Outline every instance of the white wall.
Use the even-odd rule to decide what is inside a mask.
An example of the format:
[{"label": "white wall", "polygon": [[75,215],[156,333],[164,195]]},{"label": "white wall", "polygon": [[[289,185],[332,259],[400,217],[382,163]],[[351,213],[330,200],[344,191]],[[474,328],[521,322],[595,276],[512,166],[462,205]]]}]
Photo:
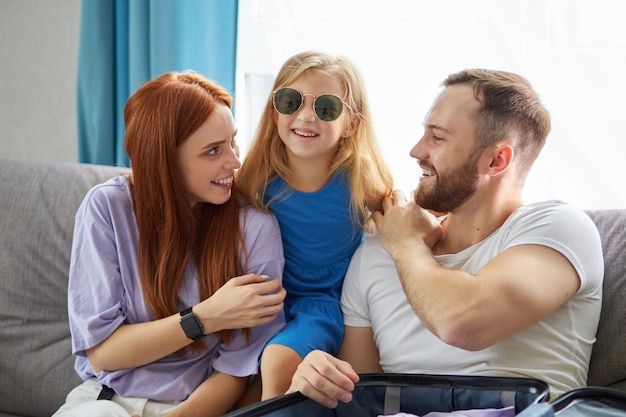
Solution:
[{"label": "white wall", "polygon": [[75,92],[80,12],[80,0],[0,0],[0,158],[31,160],[77,161],[76,105]]},{"label": "white wall", "polygon": [[[450,73],[468,67],[483,67],[514,71],[526,76],[540,94],[552,114],[553,128],[547,143],[527,182],[526,201],[558,198],[585,208],[606,207],[626,207],[626,165],[622,161],[626,152],[626,82],[626,27],[622,22],[626,12],[626,2],[619,0],[403,0],[319,0],[315,1],[283,0],[240,0],[238,100],[241,104],[249,94],[245,81],[252,74],[274,75],[287,57],[306,49],[319,49],[346,55],[358,64],[364,75],[374,113],[374,120],[387,162],[393,167],[398,187],[408,191],[414,188],[420,171],[407,153],[422,134],[421,124],[441,81]],[[238,113],[242,140],[249,134],[258,116],[244,108]]]}]

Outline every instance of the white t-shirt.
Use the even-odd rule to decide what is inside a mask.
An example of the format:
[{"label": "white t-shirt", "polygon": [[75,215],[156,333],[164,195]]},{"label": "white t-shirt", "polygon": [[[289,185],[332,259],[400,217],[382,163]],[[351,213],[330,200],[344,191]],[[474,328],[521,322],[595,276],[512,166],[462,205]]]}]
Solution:
[{"label": "white t-shirt", "polygon": [[524,244],[542,245],[555,249],[567,258],[578,273],[581,283],[580,290],[555,312],[540,322],[488,348],[478,351],[468,351],[446,344],[423,326],[406,299],[394,264],[382,246],[378,236],[369,236],[355,253],[345,278],[342,295],[342,309],[346,326],[372,328],[380,356],[380,363],[384,372],[443,374],[461,374],[530,377],[544,380],[548,383],[553,397],[565,391],[586,385],[588,365],[600,315],[604,266],[599,234],[592,220],[582,211],[557,201],[547,201],[524,206],[515,211],[498,230],[482,241],[456,254],[435,256],[441,265],[475,274],[490,260],[507,248]]}]

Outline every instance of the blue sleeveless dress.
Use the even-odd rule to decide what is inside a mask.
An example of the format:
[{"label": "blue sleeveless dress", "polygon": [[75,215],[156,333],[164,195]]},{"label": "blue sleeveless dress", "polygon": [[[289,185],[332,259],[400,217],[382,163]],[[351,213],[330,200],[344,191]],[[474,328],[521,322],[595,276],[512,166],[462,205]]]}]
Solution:
[{"label": "blue sleeveless dress", "polygon": [[347,176],[343,173],[336,173],[321,190],[309,193],[293,190],[280,176],[267,185],[265,200],[277,218],[280,226],[284,249],[285,261],[283,284],[287,292],[285,304],[286,327],[268,343],[289,346],[303,357],[312,350],[319,349],[336,355],[343,339],[344,327],[340,304],[340,298],[343,280],[352,256],[364,237],[362,229],[354,220],[350,211],[350,196]]}]

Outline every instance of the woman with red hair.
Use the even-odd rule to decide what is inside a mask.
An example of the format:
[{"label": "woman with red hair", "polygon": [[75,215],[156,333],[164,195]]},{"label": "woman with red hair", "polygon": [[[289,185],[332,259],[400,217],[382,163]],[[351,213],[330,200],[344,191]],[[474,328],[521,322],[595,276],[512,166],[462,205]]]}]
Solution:
[{"label": "woman with red hair", "polygon": [[169,72],[143,85],[127,102],[124,113],[126,129],[125,146],[132,165],[132,173],[112,179],[89,190],[76,215],[68,290],[69,316],[76,371],[85,382],[73,390],[55,416],[131,416],[194,415],[193,408],[201,404],[206,416],[223,414],[233,406],[245,389],[247,378],[257,372],[259,356],[267,341],[284,326],[283,302],[285,294],[281,281],[284,259],[278,223],[272,215],[258,211],[241,196],[232,178],[240,166],[231,97],[226,90],[194,72]]}]

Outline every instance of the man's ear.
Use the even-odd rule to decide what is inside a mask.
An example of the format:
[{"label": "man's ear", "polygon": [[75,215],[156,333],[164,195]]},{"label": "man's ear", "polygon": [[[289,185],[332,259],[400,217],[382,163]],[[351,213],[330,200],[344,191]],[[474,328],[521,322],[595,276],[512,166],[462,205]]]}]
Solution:
[{"label": "man's ear", "polygon": [[361,120],[360,115],[355,115],[353,116],[352,116],[349,123],[344,130],[342,137],[349,137],[353,135],[355,133],[361,122]]},{"label": "man's ear", "polygon": [[507,168],[511,165],[514,155],[514,150],[512,146],[504,142],[500,142],[494,146],[493,151],[491,157],[491,162],[489,166],[489,171],[491,175],[499,175],[507,170]]}]

